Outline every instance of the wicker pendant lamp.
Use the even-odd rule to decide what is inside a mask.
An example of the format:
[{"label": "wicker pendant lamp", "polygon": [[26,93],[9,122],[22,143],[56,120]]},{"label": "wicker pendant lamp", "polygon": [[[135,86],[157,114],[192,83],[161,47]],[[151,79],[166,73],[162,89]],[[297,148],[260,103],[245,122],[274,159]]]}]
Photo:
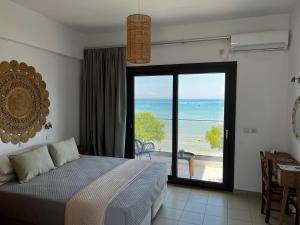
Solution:
[{"label": "wicker pendant lamp", "polygon": [[139,13],[130,15],[127,18],[127,52],[128,62],[135,64],[145,64],[150,62],[151,54],[151,17],[147,15],[140,14],[140,2],[138,2],[139,7]]}]

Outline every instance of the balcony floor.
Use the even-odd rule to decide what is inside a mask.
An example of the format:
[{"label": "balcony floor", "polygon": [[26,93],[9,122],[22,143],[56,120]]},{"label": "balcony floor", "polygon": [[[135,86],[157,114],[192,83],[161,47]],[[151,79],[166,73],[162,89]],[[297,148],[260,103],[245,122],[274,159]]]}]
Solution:
[{"label": "balcony floor", "polygon": [[[207,156],[195,155],[195,173],[192,179],[217,182],[222,182],[223,176],[223,158],[214,156]],[[163,162],[168,164],[169,172],[171,175],[171,164],[172,158],[170,152],[151,152],[151,160],[158,162]],[[189,171],[189,164],[187,160],[179,159],[178,162],[178,178],[190,178]],[[144,160],[150,160],[149,154],[145,154],[138,158]]]}]

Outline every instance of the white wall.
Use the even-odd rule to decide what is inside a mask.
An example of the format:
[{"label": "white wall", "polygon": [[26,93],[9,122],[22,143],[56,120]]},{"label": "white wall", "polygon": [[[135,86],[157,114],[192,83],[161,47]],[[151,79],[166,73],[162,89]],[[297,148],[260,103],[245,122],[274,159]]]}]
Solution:
[{"label": "white wall", "polygon": [[[265,149],[271,149],[275,148],[284,151],[288,150],[288,89],[289,85],[288,68],[288,53],[284,51],[243,53],[228,54],[229,48],[229,42],[225,40],[221,41],[214,41],[180,44],[157,46],[152,46],[152,58],[150,64],[155,65],[164,64],[187,63],[192,63],[212,61],[238,61],[237,86],[237,98],[236,137],[235,160],[235,188],[239,189],[255,191],[260,191],[261,185],[259,151]],[[214,36],[225,35],[236,33],[265,31],[272,30],[289,30],[289,15],[275,15],[262,17],[203,23],[186,25],[153,28],[153,41],[161,41]],[[115,32],[113,33],[99,34],[89,35],[87,45],[89,47],[98,47],[125,44],[126,36],[125,32]],[[257,128],[257,134],[243,134],[243,128]],[[220,56],[220,50],[225,50],[225,54]]]},{"label": "white wall", "polygon": [[[235,188],[244,190],[261,191],[261,172],[259,156],[259,150],[273,150],[288,151],[288,91],[289,80],[288,75],[288,52],[270,52],[244,53],[235,54],[230,56],[231,59],[238,61],[237,82],[236,128],[235,171]],[[257,134],[247,134],[243,133],[243,128],[257,128]]]},{"label": "white wall", "polygon": [[56,22],[52,21],[45,17],[6,0],[1,0],[0,5],[0,62],[4,60],[9,61],[14,59],[20,62],[24,62],[35,67],[37,71],[41,73],[43,78],[47,85],[47,89],[50,95],[50,113],[46,120],[52,122],[53,126],[50,135],[50,139],[46,141],[46,131],[43,130],[27,143],[20,146],[9,144],[0,143],[0,154],[4,152],[26,147],[41,143],[57,141],[73,136],[79,141],[80,83],[81,60],[84,41],[83,36]]},{"label": "white wall", "polygon": [[[53,128],[51,131],[51,138],[46,141],[46,132],[44,129],[40,132],[26,144],[22,144],[21,148],[51,141],[55,141],[74,136],[79,141],[79,124],[80,76],[81,64],[79,60],[74,59],[24,45],[0,39],[0,61],[6,60],[8,61],[14,59],[20,62],[24,61],[29,65],[33,65],[37,71],[41,73],[44,81],[46,82],[49,93],[50,105],[50,113],[46,120],[52,122]],[[0,141],[0,154],[2,152],[19,148],[18,146],[10,144],[4,144]]]},{"label": "white wall", "polygon": [[[300,3],[298,3],[297,8],[296,6],[291,16],[291,41],[289,59],[289,68],[290,80],[292,76],[300,76]],[[290,136],[290,147],[292,155],[298,159],[296,160],[300,160],[300,141],[296,139],[293,133],[292,132],[291,120],[292,110],[293,104],[297,96],[300,96],[300,85],[296,83],[291,83],[290,81],[290,99],[288,108],[289,110],[289,120],[290,128],[289,132]]]},{"label": "white wall", "polygon": [[82,59],[83,55],[83,48],[85,44],[85,35],[70,29],[40,14],[8,0],[0,0],[0,38],[6,39],[47,50],[72,57]]}]

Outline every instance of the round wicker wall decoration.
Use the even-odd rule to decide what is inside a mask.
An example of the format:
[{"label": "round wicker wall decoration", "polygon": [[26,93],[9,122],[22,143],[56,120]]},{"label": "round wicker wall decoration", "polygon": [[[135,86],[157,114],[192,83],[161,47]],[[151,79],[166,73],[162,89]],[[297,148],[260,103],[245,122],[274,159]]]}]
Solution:
[{"label": "round wicker wall decoration", "polygon": [[10,142],[14,144],[23,143],[27,142],[30,138],[34,137],[36,133],[40,131],[46,122],[46,117],[48,116],[50,103],[49,98],[49,94],[46,88],[46,84],[42,79],[41,74],[35,71],[34,67],[30,66],[23,62],[19,64],[16,60],[9,62],[3,61],[0,65],[0,135],[2,142],[6,143]]}]

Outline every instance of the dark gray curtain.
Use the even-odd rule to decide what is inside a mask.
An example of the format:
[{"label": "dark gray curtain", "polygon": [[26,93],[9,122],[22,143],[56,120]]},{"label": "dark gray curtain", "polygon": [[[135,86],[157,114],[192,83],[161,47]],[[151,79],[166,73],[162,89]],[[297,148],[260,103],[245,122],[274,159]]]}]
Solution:
[{"label": "dark gray curtain", "polygon": [[125,149],[126,117],[126,48],[108,48],[106,49],[89,49],[84,51],[83,75],[82,80],[82,92],[81,115],[81,145],[86,146],[93,154],[98,155],[117,157],[124,157]]}]

